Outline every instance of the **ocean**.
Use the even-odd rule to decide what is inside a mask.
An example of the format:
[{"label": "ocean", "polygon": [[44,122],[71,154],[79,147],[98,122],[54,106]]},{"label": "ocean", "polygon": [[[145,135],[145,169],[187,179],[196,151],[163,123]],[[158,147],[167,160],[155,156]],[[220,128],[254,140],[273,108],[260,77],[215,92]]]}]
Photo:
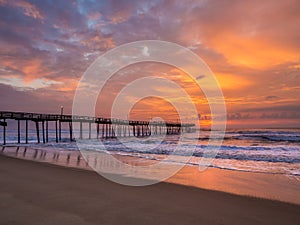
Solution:
[{"label": "ocean", "polygon": [[[209,167],[231,170],[250,172],[274,174],[282,174],[296,177],[300,176],[300,129],[242,129],[240,130],[228,130],[225,135],[223,142],[217,154]],[[160,160],[173,153],[177,158],[176,163],[184,163],[193,166],[197,166],[202,157],[210,157],[204,154],[209,137],[210,131],[200,131],[200,137],[195,138],[194,134],[184,134],[178,146],[180,135],[167,135],[162,141],[160,136],[151,136],[151,138],[144,138],[126,137],[106,139],[101,140],[104,145],[99,145],[100,140],[93,137],[91,140],[84,140],[79,143],[85,150],[96,151],[103,151],[124,156],[133,156],[153,160]],[[55,130],[49,129],[49,142],[45,144],[36,144],[36,134],[34,129],[29,129],[29,143],[24,145],[24,136],[25,132],[22,131],[21,144],[18,146],[27,146],[33,148],[44,149],[53,149],[56,151],[78,151],[77,142],[69,142],[69,132],[66,128],[62,130],[62,140],[58,143],[55,142]],[[17,145],[17,130],[7,130],[7,146]],[[187,152],[192,154],[188,162],[180,161],[182,156],[186,156]],[[3,141],[2,129],[0,132],[0,143],[4,142]],[[179,149],[174,153],[175,147]],[[171,161],[168,163],[175,163]]]}]

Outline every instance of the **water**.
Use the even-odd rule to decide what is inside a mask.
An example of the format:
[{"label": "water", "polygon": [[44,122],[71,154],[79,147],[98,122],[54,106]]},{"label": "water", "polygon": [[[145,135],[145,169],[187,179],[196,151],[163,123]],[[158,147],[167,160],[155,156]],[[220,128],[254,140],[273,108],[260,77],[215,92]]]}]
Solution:
[{"label": "water", "polygon": [[[300,129],[255,129],[251,130],[229,130],[226,134],[222,145],[211,166],[216,168],[252,172],[279,174],[284,174],[290,176],[300,176]],[[96,151],[104,151],[122,155],[127,155],[156,160],[160,160],[173,153],[178,144],[179,135],[169,135],[160,144],[153,148],[153,145],[160,140],[160,137],[142,138],[137,139],[133,137],[123,137],[119,139],[107,139],[103,141],[104,146],[99,146],[99,141],[93,135],[91,140],[84,140],[82,143],[85,149]],[[200,131],[200,138],[194,138],[192,134],[185,134],[179,149],[176,153],[177,158],[176,163],[181,162],[181,156],[184,160],[185,153],[194,150],[188,164],[194,166],[198,165],[206,148],[209,135],[209,131]],[[49,130],[49,143],[45,144],[36,144],[36,134],[34,129],[29,129],[29,143],[27,146],[51,149],[55,149],[59,151],[66,150],[79,150],[75,142],[69,142],[69,130],[62,130],[62,142],[55,144],[55,130]],[[7,144],[13,144],[17,143],[17,134],[16,130],[9,130],[7,133]],[[24,136],[21,136],[22,142],[24,142]],[[3,142],[1,133],[0,142]],[[86,138],[89,135],[85,134]]]}]

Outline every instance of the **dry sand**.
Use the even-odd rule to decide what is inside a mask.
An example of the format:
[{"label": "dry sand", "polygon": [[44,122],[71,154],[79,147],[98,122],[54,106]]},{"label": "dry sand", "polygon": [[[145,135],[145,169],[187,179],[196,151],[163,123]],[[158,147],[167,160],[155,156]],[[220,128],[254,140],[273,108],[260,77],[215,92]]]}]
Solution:
[{"label": "dry sand", "polygon": [[145,187],[130,187],[113,183],[99,176],[96,172],[62,167],[54,165],[11,158],[4,156],[0,156],[0,224],[9,224],[18,225],[35,224],[39,225],[46,224],[68,224],[72,225],[81,224],[135,224],[142,225],[146,224],[155,225],[159,224],[170,225],[178,224],[201,225],[223,225],[227,224],[234,225],[249,224],[253,225],[257,224],[266,225],[270,224],[295,225],[300,224],[300,206],[281,202],[242,196],[167,183],[162,183]]}]

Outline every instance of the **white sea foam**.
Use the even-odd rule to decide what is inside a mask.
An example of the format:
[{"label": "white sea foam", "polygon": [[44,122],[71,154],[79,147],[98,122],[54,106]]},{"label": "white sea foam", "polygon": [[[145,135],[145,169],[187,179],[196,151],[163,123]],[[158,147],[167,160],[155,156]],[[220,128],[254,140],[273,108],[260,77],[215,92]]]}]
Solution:
[{"label": "white sea foam", "polygon": [[[300,176],[300,129],[290,130],[237,130],[227,132],[223,143],[212,165],[210,166],[224,169],[248,171],[253,172],[278,173]],[[153,149],[148,147],[158,140],[154,138],[147,140],[139,141],[135,138],[131,137],[123,137],[121,142],[117,139],[103,139],[104,147],[99,148],[99,140],[94,138],[90,140],[83,140],[83,144],[87,150],[100,151],[117,152],[118,154],[133,155],[154,160],[159,160],[162,156],[172,154],[177,144],[178,136],[172,135],[168,137]],[[186,136],[183,140],[181,147],[176,153],[177,158],[176,163],[180,163],[180,157],[184,157],[186,152],[195,147],[194,153],[189,163],[191,165],[197,165],[199,162],[207,145],[207,141],[210,133],[206,131],[201,133],[200,138],[196,140]],[[49,136],[49,143],[43,144],[38,144],[39,147],[50,148],[54,148],[57,150],[77,150],[76,142],[69,142],[68,134],[68,130],[63,130],[62,135],[62,142],[55,143],[55,132],[50,129]],[[7,143],[13,144],[17,143],[17,131],[9,131],[7,134]],[[35,130],[29,130],[29,146],[37,146]],[[24,143],[24,136],[21,141]],[[126,146],[122,143],[126,142]],[[2,142],[0,137],[0,143]]]}]

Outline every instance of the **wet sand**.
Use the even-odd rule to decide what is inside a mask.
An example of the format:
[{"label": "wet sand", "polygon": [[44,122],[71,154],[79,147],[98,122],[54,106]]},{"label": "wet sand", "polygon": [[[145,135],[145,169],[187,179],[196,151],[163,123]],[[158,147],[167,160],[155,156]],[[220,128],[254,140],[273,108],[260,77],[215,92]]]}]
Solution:
[{"label": "wet sand", "polygon": [[134,187],[124,186],[110,182],[91,171],[63,167],[55,165],[12,158],[0,155],[0,224],[105,224],[190,224],[214,224],[218,225],[233,224],[264,224],[300,224],[300,206],[281,202],[242,196],[167,183],[162,183],[145,187]]},{"label": "wet sand", "polygon": [[198,171],[198,166],[186,166],[178,172],[178,173],[167,180],[168,182],[207,189],[231,193],[239,195],[269,199],[292,203],[300,205],[300,176],[289,176],[282,174],[272,174],[253,172],[247,172],[213,168],[208,168],[202,172]]},{"label": "wet sand", "polygon": [[[285,174],[276,174],[253,172],[247,172],[235,170],[231,170],[208,167],[203,171],[199,171],[199,166],[186,165],[179,171],[167,180],[167,182],[204,189],[220,191],[239,195],[256,197],[292,203],[300,205],[300,176],[289,176]],[[44,148],[39,148],[11,146],[1,149],[0,153],[13,157],[58,165],[66,167],[78,168],[86,170],[93,170],[90,165],[94,166],[96,161],[98,166],[106,158],[102,158],[100,153],[93,155],[89,155],[89,164],[85,160],[79,151],[70,151],[62,149]],[[143,166],[158,163],[158,161],[135,156],[121,155],[116,153],[113,157],[127,164],[131,164],[135,166]],[[134,174],[134,177],[149,178],[152,174],[163,173],[163,169],[169,169],[173,164],[167,164],[164,168],[160,167],[160,170],[150,170],[144,174]],[[117,174],[122,174],[128,177],[133,175],[121,170],[114,170],[112,163],[107,171]]]}]

